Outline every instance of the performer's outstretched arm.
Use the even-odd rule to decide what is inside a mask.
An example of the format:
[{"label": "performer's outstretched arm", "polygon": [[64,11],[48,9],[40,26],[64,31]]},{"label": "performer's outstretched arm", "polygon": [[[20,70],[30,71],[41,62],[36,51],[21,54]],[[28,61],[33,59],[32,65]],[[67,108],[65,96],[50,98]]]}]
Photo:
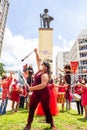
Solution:
[{"label": "performer's outstretched arm", "polygon": [[39,68],[41,64],[41,60],[38,53],[37,48],[34,49],[36,56],[36,60],[38,68],[38,70],[41,69]]}]

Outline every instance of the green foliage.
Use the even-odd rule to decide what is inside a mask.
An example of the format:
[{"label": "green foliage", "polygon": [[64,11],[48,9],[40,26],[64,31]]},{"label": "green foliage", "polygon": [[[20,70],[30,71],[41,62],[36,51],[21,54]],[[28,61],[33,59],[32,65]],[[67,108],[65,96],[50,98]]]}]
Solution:
[{"label": "green foliage", "polygon": [[[77,111],[71,110],[68,112],[62,112],[60,111],[58,115],[53,117],[54,119],[54,120],[57,130],[87,130],[87,120],[85,120],[83,115],[77,115]],[[27,122],[28,112],[26,109],[18,109],[20,110],[16,113],[12,114],[11,111],[7,112],[7,114],[2,116],[0,116],[0,130],[23,130],[23,129],[25,126]],[[50,127],[50,125],[46,123],[41,123],[41,121],[43,121],[45,117],[43,116],[36,116],[35,114],[34,119],[32,125],[32,126],[31,130],[51,130]]]},{"label": "green foliage", "polygon": [[2,74],[6,72],[3,67],[4,66],[6,66],[2,63],[0,63],[0,76],[4,75]]}]

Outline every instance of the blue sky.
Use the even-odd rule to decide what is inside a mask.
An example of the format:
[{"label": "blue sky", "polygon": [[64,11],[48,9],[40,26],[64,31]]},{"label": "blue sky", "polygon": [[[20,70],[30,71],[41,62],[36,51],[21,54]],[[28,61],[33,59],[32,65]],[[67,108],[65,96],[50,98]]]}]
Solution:
[{"label": "blue sky", "polygon": [[[12,67],[19,66],[20,62],[20,60],[30,52],[32,51],[32,49],[38,46],[38,37],[39,35],[38,30],[40,26],[40,13],[44,13],[43,12],[46,7],[49,11],[49,15],[53,17],[54,17],[54,19],[51,23],[50,25],[53,29],[53,59],[55,62],[55,59],[57,51],[62,50],[62,51],[70,49],[72,47],[73,43],[77,38],[79,34],[83,29],[87,29],[87,0],[10,0],[10,4],[8,14],[7,20],[3,46],[2,51],[1,61],[5,63],[6,65],[7,66]],[[28,62],[33,65],[35,64],[35,60],[30,57],[24,62]]]}]

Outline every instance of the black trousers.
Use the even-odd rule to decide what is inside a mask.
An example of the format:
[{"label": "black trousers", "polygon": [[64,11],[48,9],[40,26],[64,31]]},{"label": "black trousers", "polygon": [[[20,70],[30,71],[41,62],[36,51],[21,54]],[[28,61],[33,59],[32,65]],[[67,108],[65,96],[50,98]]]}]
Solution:
[{"label": "black trousers", "polygon": [[83,114],[83,107],[81,103],[81,99],[80,101],[76,101],[77,108],[78,114]]},{"label": "black trousers", "polygon": [[19,108],[24,108],[25,97],[24,96],[20,96],[20,103]]}]

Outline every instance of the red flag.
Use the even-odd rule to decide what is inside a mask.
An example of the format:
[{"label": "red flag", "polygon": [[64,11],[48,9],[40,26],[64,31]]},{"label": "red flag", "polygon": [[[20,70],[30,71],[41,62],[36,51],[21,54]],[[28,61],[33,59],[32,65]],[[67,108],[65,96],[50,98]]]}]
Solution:
[{"label": "red flag", "polygon": [[73,62],[72,60],[71,64],[71,68],[74,74],[75,73],[76,73],[78,69],[78,61]]}]

